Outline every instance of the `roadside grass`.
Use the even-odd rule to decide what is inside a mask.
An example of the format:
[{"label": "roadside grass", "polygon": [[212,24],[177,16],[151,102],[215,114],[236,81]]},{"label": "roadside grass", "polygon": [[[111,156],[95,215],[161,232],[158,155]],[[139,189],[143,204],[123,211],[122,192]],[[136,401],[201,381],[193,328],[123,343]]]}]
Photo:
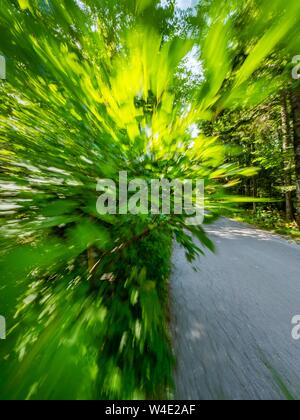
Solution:
[{"label": "roadside grass", "polygon": [[262,361],[266,367],[269,371],[280,390],[283,396],[286,401],[296,401],[297,399],[291,390],[289,386],[286,381],[276,368],[267,360],[265,356],[261,352]]},{"label": "roadside grass", "polygon": [[259,209],[255,214],[253,211],[247,210],[242,210],[229,215],[229,217],[238,222],[241,222],[251,224],[258,228],[282,235],[287,236],[300,242],[300,230],[297,226],[295,222],[287,222],[283,217],[280,212],[272,210],[263,210]]}]

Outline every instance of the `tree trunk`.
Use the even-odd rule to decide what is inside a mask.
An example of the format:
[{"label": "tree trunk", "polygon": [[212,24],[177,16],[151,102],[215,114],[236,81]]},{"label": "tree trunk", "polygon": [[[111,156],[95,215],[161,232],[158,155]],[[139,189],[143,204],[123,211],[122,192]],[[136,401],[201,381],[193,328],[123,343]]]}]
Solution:
[{"label": "tree trunk", "polygon": [[281,95],[281,116],[282,136],[283,142],[284,164],[284,175],[285,173],[284,180],[285,191],[286,211],[286,218],[289,222],[293,220],[293,211],[292,194],[290,190],[291,182],[290,163],[290,159],[289,153],[291,145],[291,141],[289,121],[288,111],[287,96],[286,91],[283,91]]},{"label": "tree trunk", "polygon": [[[250,189],[252,186],[252,196],[255,200],[257,197],[257,178],[255,175],[251,180]],[[250,147],[250,151],[251,161],[250,166],[252,163],[253,156],[255,156],[255,142],[254,144],[255,139],[256,138],[252,137],[252,141]],[[256,214],[257,210],[257,205],[256,201],[253,200],[253,213]]]},{"label": "tree trunk", "polygon": [[294,145],[295,155],[296,177],[296,222],[300,228],[300,88],[299,88],[293,92],[292,92],[291,96],[292,110],[293,114],[294,130]]},{"label": "tree trunk", "polygon": [[247,178],[245,180],[245,195],[246,197],[250,197],[251,191],[251,180]]},{"label": "tree trunk", "polygon": [[[257,181],[256,177],[253,177],[253,181],[252,185],[253,185],[252,195],[255,200],[257,197]],[[256,214],[257,210],[257,205],[256,201],[253,201],[253,213]]]}]

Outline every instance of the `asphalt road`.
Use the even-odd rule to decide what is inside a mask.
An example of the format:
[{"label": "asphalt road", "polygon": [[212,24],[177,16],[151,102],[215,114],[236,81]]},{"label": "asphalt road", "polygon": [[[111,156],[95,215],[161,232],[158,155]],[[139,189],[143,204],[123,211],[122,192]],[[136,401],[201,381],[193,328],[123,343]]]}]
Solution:
[{"label": "asphalt road", "polygon": [[300,246],[278,236],[244,225],[223,219],[206,229],[218,247],[215,255],[207,251],[207,256],[199,258],[192,267],[186,260],[183,249],[176,244],[174,251],[171,288],[172,300],[172,325],[174,346],[177,359],[175,399],[195,399],[199,400],[226,399],[232,400],[283,399],[291,395],[300,400],[300,342],[292,338],[292,318],[296,315],[300,315]]}]

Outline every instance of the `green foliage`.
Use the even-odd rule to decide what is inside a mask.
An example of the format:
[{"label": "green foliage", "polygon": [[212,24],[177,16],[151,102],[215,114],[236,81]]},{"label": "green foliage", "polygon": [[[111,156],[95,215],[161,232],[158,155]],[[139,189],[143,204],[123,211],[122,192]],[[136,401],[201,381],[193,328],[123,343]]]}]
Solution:
[{"label": "green foliage", "polygon": [[[172,353],[166,325],[169,264],[172,237],[184,246],[189,260],[213,246],[202,227],[190,227],[184,215],[99,215],[96,211],[96,180],[106,178],[117,181],[119,171],[127,171],[129,180],[140,176],[149,183],[152,178],[205,180],[206,222],[214,220],[223,209],[235,201],[245,201],[244,197],[231,196],[228,189],[256,172],[232,158],[233,149],[213,133],[192,135],[193,128],[213,123],[224,111],[261,103],[272,89],[277,89],[282,79],[258,72],[277,45],[282,49],[284,37],[293,33],[300,11],[297,2],[252,2],[251,19],[237,1],[224,4],[221,14],[218,1],[207,2],[203,15],[200,1],[196,13],[181,14],[170,0],[164,7],[158,1],[38,0],[2,0],[0,15],[0,52],[7,58],[7,81],[0,84],[0,175],[1,179],[0,236],[3,245],[0,252],[0,311],[6,315],[9,328],[8,340],[0,346],[0,396],[4,398],[85,398],[148,398],[164,396],[171,392]],[[204,76],[190,82],[186,60],[193,51]],[[243,39],[238,22],[244,20],[248,45],[244,61],[237,60]],[[179,89],[182,82],[187,89]]]},{"label": "green foliage", "polygon": [[[18,323],[5,346],[8,353],[1,365],[1,398],[34,399],[122,399],[156,397],[166,397],[166,391],[172,389],[172,376],[173,360],[166,321],[167,285],[171,247],[170,235],[166,232],[153,233],[131,248],[130,253],[123,252],[115,263],[115,272],[104,274],[92,292],[87,282],[83,282],[86,270],[74,265],[61,270],[55,277],[42,278],[37,274],[36,279],[17,308]],[[8,351],[13,341],[15,341],[15,352]],[[161,246],[161,253],[156,251]],[[16,329],[22,328],[22,333]]]},{"label": "green foliage", "polygon": [[252,224],[260,228],[272,231],[273,232],[291,237],[297,240],[300,240],[300,233],[298,228],[295,222],[287,222],[284,214],[275,209],[271,207],[267,208],[265,207],[257,207],[255,214],[251,211],[242,211],[234,215],[236,220]]}]

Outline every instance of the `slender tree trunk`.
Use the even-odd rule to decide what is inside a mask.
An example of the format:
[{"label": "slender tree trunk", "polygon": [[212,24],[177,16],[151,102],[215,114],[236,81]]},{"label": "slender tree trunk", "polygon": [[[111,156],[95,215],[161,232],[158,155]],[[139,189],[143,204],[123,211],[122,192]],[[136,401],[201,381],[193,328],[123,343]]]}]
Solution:
[{"label": "slender tree trunk", "polygon": [[[257,178],[258,177],[254,176],[250,185],[252,184],[252,196],[255,200],[257,197]],[[255,139],[253,136],[252,140],[253,140],[250,147],[250,152],[251,160],[250,164],[252,164],[252,160],[255,153],[255,142],[254,144]],[[253,213],[256,214],[257,210],[257,204],[254,200],[253,202]]]},{"label": "slender tree trunk", "polygon": [[245,193],[246,197],[250,197],[251,185],[251,180],[247,178],[245,180]]},{"label": "slender tree trunk", "polygon": [[281,95],[281,115],[282,137],[283,141],[284,163],[284,174],[285,172],[284,181],[284,185],[286,190],[285,194],[286,208],[286,218],[289,222],[293,220],[293,211],[292,194],[289,189],[291,185],[290,161],[289,156],[289,152],[291,145],[291,141],[289,121],[288,110],[287,96],[286,91],[283,91]]},{"label": "slender tree trunk", "polygon": [[[253,181],[252,185],[253,187],[252,194],[254,199],[258,198],[257,197],[257,178],[255,177],[253,177]],[[254,200],[253,202],[253,213],[256,214],[257,210],[257,204]]]},{"label": "slender tree trunk", "polygon": [[294,145],[295,155],[296,177],[296,222],[300,228],[300,88],[299,88],[293,92],[292,91],[291,97],[292,109],[293,113],[294,131]]}]

